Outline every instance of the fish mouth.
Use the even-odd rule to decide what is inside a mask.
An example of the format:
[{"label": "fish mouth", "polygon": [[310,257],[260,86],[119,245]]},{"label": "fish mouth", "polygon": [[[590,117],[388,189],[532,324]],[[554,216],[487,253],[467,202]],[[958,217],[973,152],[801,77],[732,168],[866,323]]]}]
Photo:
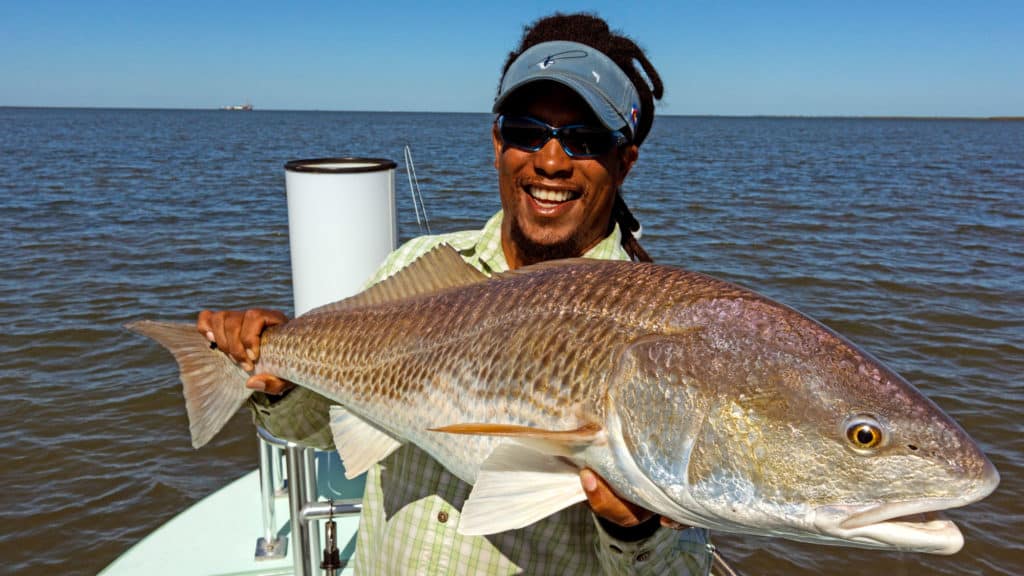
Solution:
[{"label": "fish mouth", "polygon": [[944,500],[887,503],[862,509],[858,511],[837,509],[833,507],[828,510],[819,510],[819,517],[815,522],[823,533],[858,546],[945,555],[953,554],[962,549],[964,542],[962,534],[957,526],[941,511],[953,507],[963,506],[965,502]]},{"label": "fish mouth", "polygon": [[964,542],[963,537],[958,527],[944,515],[942,511],[967,505],[980,500],[992,493],[999,484],[1000,477],[993,465],[985,458],[982,474],[973,485],[965,488],[959,496],[952,498],[926,498],[910,501],[894,502],[865,506],[826,506],[815,510],[815,525],[825,534],[858,546],[947,555],[953,554],[962,549]]}]

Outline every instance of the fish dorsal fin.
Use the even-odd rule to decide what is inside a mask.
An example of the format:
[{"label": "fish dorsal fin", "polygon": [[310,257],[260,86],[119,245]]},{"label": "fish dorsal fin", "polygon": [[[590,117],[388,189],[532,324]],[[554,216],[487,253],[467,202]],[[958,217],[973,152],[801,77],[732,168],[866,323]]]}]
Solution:
[{"label": "fish dorsal fin", "polygon": [[346,299],[316,308],[306,314],[311,314],[396,301],[411,297],[435,293],[447,289],[469,285],[488,280],[487,276],[463,260],[457,251],[449,244],[440,244],[391,276],[381,281],[362,292]]},{"label": "fish dorsal fin", "polygon": [[331,406],[329,410],[330,414],[330,425],[336,449],[344,465],[346,478],[351,479],[365,472],[373,465],[385,458],[401,446],[401,442],[374,425],[362,419],[340,406]]}]

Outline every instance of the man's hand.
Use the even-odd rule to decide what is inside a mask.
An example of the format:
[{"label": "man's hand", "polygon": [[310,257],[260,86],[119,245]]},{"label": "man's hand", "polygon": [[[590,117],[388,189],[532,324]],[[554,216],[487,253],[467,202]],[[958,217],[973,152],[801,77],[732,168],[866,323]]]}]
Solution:
[{"label": "man's hand", "polygon": [[[596,515],[614,524],[628,528],[637,526],[651,519],[655,513],[620,498],[603,479],[591,470],[586,468],[580,471],[580,478],[589,504]],[[679,530],[687,527],[662,516],[659,523],[663,526]]]},{"label": "man's hand", "polygon": [[[280,311],[261,309],[250,309],[245,311],[213,311],[205,310],[199,314],[196,325],[198,331],[247,371],[253,371],[260,355],[260,336],[266,328],[286,322],[288,318]],[[252,389],[274,395],[280,395],[295,385],[270,374],[255,374],[247,381],[246,386]]]}]

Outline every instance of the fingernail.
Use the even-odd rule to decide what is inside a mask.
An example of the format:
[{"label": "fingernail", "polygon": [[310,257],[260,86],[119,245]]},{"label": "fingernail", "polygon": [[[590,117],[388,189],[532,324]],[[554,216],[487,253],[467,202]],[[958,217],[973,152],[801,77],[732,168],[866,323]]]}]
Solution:
[{"label": "fingernail", "polygon": [[246,348],[245,351],[246,354],[249,359],[249,360],[254,361],[256,360],[256,356],[252,349]]},{"label": "fingernail", "polygon": [[597,482],[595,476],[589,471],[586,470],[581,473],[582,482],[585,492],[591,492],[597,489]]},{"label": "fingernail", "polygon": [[240,365],[242,369],[248,372],[248,371],[252,371],[254,368],[253,364],[250,362],[242,362]]},{"label": "fingernail", "polygon": [[262,379],[253,377],[246,382],[246,386],[251,389],[262,392],[266,390],[266,382]]}]

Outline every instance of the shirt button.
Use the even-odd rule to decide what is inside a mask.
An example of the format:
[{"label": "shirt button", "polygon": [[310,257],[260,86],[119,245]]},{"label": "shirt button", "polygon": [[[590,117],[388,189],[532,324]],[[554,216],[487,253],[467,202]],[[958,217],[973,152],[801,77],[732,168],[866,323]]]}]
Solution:
[{"label": "shirt button", "polygon": [[441,523],[445,523],[448,521],[449,517],[448,513],[444,511],[440,511],[437,516],[437,520]]}]

